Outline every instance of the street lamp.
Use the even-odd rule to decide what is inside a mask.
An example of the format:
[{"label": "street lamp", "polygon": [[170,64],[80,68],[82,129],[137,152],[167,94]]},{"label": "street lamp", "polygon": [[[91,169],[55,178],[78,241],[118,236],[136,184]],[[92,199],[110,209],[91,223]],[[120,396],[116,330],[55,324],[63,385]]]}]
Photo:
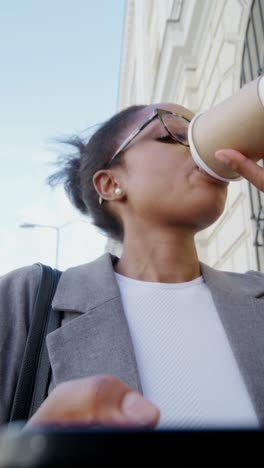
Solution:
[{"label": "street lamp", "polygon": [[[23,223],[19,225],[19,227],[24,228],[47,228],[55,230],[56,234],[56,253],[55,268],[58,268],[59,251],[60,235],[60,230],[64,228],[66,226],[75,223],[76,221],[75,219],[74,221],[70,221],[65,223],[64,224],[59,226],[53,225],[40,224],[30,223]],[[77,221],[86,222],[85,220],[79,219]]]}]

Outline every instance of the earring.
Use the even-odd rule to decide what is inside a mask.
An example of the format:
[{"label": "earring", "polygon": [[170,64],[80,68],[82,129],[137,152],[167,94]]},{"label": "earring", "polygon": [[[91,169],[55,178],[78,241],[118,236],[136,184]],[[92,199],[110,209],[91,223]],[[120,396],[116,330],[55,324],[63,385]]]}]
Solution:
[{"label": "earring", "polygon": [[118,195],[119,195],[123,192],[122,188],[118,187],[115,189],[115,194]]},{"label": "earring", "polygon": [[[117,187],[114,191],[116,195],[120,195],[123,191],[123,189],[119,187]],[[104,200],[101,195],[100,197],[99,195],[99,203],[101,206]]]}]

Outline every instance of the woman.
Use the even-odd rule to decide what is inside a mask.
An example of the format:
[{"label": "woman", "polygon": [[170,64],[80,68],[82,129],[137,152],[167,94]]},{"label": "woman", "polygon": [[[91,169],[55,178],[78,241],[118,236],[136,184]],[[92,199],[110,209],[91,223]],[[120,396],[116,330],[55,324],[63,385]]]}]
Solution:
[{"label": "woman", "polygon": [[[64,310],[64,317],[61,327],[48,335],[47,342],[52,375],[48,396],[27,425],[50,423],[78,423],[126,426],[135,425],[155,427],[258,427],[264,420],[263,310],[261,306],[264,289],[262,274],[255,272],[244,274],[218,272],[199,262],[194,240],[195,234],[216,221],[223,211],[227,195],[228,184],[214,179],[198,169],[190,154],[187,137],[187,129],[193,113],[177,104],[165,104],[131,107],[114,116],[95,133],[87,144],[78,139],[71,141],[78,153],[69,158],[60,172],[51,177],[50,183],[54,184],[64,179],[66,191],[77,208],[91,216],[96,226],[124,244],[120,259],[106,253],[94,262],[70,269],[63,273],[53,301],[54,310]],[[14,392],[39,279],[38,268],[34,265],[10,273],[1,278],[0,301],[2,312],[0,338],[2,359],[1,374],[1,423],[6,420]],[[261,189],[264,185],[263,169],[237,152],[225,149],[216,155]]]}]

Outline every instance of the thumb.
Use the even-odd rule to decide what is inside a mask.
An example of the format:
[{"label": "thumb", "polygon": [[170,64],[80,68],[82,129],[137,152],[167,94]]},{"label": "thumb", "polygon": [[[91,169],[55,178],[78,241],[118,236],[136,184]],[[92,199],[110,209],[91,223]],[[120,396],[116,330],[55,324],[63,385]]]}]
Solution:
[{"label": "thumb", "polygon": [[264,191],[264,169],[255,162],[238,151],[231,149],[220,149],[215,154],[215,158],[220,161],[227,165],[250,182],[257,188],[262,191]]},{"label": "thumb", "polygon": [[82,423],[90,425],[125,426],[148,426],[152,427],[156,425],[159,419],[160,412],[153,404],[116,377],[109,375],[95,375],[87,377],[64,382],[59,384],[44,401],[36,412],[27,423],[27,427],[38,424],[78,424]]}]

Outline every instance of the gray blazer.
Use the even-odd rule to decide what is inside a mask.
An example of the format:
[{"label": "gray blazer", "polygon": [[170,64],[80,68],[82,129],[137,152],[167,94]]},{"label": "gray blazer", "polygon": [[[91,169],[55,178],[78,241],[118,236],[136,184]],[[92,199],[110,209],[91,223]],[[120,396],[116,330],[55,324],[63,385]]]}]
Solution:
[{"label": "gray blazer", "polygon": [[[93,262],[66,270],[62,275],[53,301],[54,313],[60,310],[65,311],[62,326],[47,336],[47,345],[53,375],[51,388],[63,381],[101,373],[113,374],[135,389],[141,391],[141,385],[130,333],[123,309],[118,286],[113,271],[113,263],[117,258],[106,253]],[[202,274],[209,288],[246,385],[250,394],[261,426],[264,427],[264,274],[253,271],[241,274],[217,271],[201,263]],[[4,423],[13,396],[24,348],[32,310],[39,282],[40,271],[37,265],[16,269],[0,279],[0,423]]]}]

